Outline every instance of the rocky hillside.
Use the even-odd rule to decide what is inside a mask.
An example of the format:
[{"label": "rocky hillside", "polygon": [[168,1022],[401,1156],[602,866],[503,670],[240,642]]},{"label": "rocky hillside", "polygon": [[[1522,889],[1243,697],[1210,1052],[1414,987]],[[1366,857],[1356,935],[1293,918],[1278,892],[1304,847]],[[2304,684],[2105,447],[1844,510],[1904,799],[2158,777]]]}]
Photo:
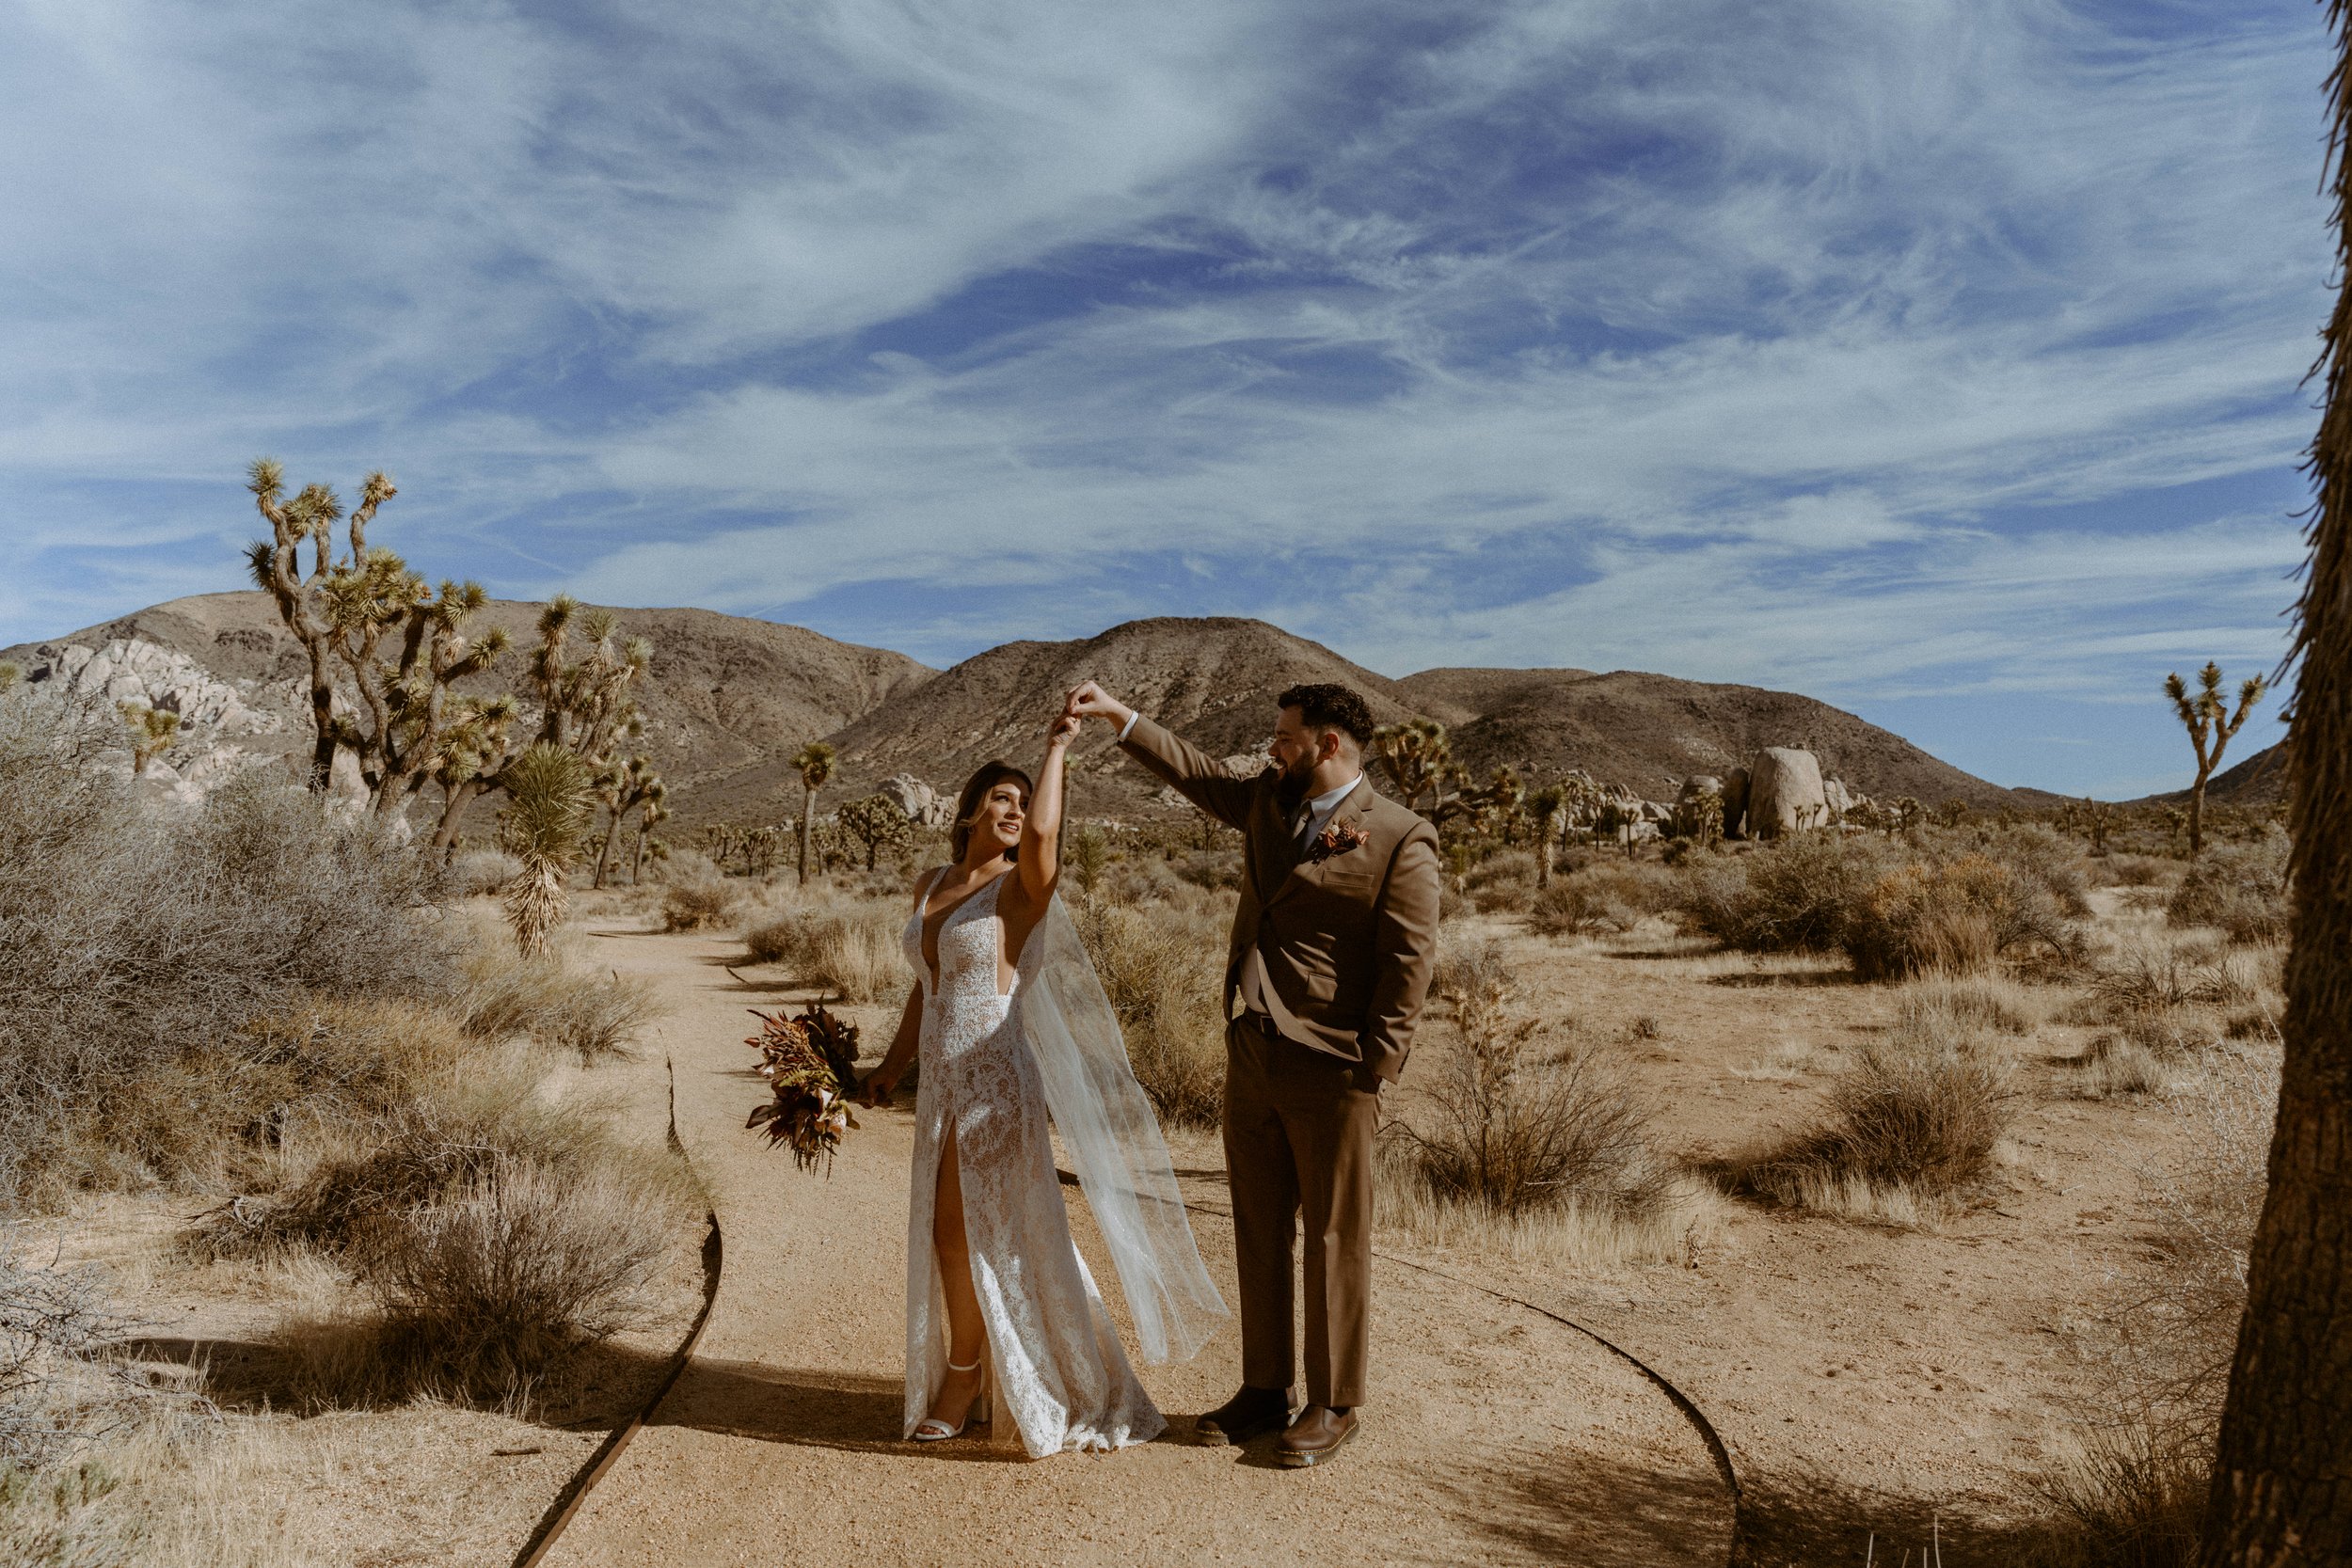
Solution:
[{"label": "rocky hillside", "polygon": [[[1254,752],[1270,732],[1275,693],[1296,681],[1343,681],[1365,692],[1380,722],[1422,715],[1448,724],[1461,760],[1481,774],[1505,763],[1540,777],[1576,767],[1649,799],[1670,799],[1680,777],[1739,766],[1766,745],[1803,745],[1818,753],[1825,770],[1866,795],[1995,804],[2010,795],[1847,713],[1796,694],[1619,671],[1439,669],[1391,681],[1264,622],[1227,618],[1136,620],[1083,641],[1007,642],[939,673],[897,653],[836,641],[803,628],[695,610],[617,610],[620,630],[654,642],[644,746],[671,780],[681,828],[710,820],[773,821],[796,813],[801,792],[786,759],[809,739],[827,738],[840,752],[837,779],[826,798],[838,802],[905,774],[949,793],[975,766],[993,757],[1032,760],[1066,689],[1089,676],[1219,756]],[[66,679],[104,696],[130,695],[186,711],[193,734],[164,764],[203,777],[306,746],[302,657],[263,594],[244,592],[181,599],[37,644],[0,651],[38,678]],[[1088,735],[1073,762],[1075,805],[1084,813],[1129,815],[1165,808],[1150,777],[1117,754],[1100,726]],[[527,642],[537,605],[496,600],[483,617]]]},{"label": "rocky hillside", "polygon": [[1764,746],[1793,746],[1815,752],[1826,776],[1839,778],[1861,794],[1884,800],[1907,795],[1931,805],[1957,798],[1979,808],[1998,805],[2010,792],[1952,767],[1883,729],[1809,697],[1744,686],[1700,683],[1637,672],[1441,669],[1408,676],[1396,686],[1435,718],[1450,708],[1465,716],[1452,723],[1455,754],[1477,774],[1509,764],[1525,773],[1549,774],[1576,767],[1651,799],[1672,799],[1675,784],[1691,774],[1720,774],[1745,764]]},{"label": "rocky hillside", "polygon": [[[931,676],[931,670],[898,653],[842,643],[803,628],[694,609],[615,610],[621,636],[645,636],[656,647],[652,676],[641,699],[647,723],[643,746],[689,802],[698,786],[834,731]],[[185,767],[212,741],[229,737],[246,752],[277,754],[308,748],[307,661],[264,594],[243,592],[178,599],[65,636],[0,651],[37,678],[70,662],[69,649],[122,644],[120,681],[138,663],[155,675],[134,692],[129,685],[110,693],[180,707],[190,702],[189,668],[223,684],[263,723],[212,727],[203,713],[189,711],[191,736],[166,760]],[[504,626],[519,646],[529,646],[539,604],[494,599],[473,624]],[[523,657],[517,652],[494,674],[474,684],[501,690],[522,672]]]}]

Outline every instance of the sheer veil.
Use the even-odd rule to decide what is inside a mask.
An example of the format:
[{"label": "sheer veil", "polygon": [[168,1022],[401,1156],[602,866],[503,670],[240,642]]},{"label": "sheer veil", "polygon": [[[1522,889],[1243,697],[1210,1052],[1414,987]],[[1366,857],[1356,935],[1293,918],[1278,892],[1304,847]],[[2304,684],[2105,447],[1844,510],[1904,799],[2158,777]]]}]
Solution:
[{"label": "sheer veil", "polygon": [[1132,1070],[1119,1022],[1067,911],[1057,895],[1025,945],[1015,1005],[1041,1079],[1050,1112],[1115,1264],[1146,1362],[1190,1359],[1207,1341],[1229,1313],[1199,1254],[1156,1117]]}]

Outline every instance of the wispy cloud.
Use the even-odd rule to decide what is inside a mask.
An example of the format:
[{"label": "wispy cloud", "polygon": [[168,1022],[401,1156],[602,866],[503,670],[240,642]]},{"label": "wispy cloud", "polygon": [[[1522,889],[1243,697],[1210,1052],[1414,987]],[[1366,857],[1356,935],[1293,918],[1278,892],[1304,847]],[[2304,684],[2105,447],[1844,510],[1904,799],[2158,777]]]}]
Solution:
[{"label": "wispy cloud", "polygon": [[[1261,612],[1385,670],[1448,661],[1625,665],[1808,689],[1865,710],[1939,689],[2113,702],[2165,662],[2275,660],[2296,535],[2285,515],[2327,262],[2316,181],[2320,19],[2273,10],[1806,0],[1786,6],[1200,4],[1144,12],[1056,1],[542,9],[481,0],[342,13],[294,4],[36,0],[1,20],[0,511],[22,572],[0,596],[0,641],[234,578],[238,464],[265,449],[328,478],[386,463],[405,484],[389,531],[432,569],[476,569],[500,588],[756,610],[944,659],[1002,635],[1083,633],[1127,613]],[[1945,746],[1963,765],[2014,774],[2024,756],[1987,698],[1983,734]],[[2077,782],[2171,767],[2159,724],[2142,749],[2066,763]]]}]

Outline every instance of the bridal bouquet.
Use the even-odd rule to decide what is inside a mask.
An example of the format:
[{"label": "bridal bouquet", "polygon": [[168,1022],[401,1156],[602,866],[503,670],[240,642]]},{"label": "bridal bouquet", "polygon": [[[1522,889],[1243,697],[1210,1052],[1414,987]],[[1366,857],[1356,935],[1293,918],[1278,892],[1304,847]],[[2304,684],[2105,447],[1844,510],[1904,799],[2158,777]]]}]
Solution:
[{"label": "bridal bouquet", "polygon": [[822,1005],[812,1005],[793,1019],[749,1009],[763,1022],[762,1030],[745,1041],[761,1052],[760,1074],[771,1082],[772,1098],[753,1110],[745,1127],[765,1129],[771,1145],[788,1145],[800,1170],[823,1163],[829,1175],[833,1156],[846,1131],[859,1127],[850,1110],[850,1097],[856,1088],[857,1026],[832,1014]]}]

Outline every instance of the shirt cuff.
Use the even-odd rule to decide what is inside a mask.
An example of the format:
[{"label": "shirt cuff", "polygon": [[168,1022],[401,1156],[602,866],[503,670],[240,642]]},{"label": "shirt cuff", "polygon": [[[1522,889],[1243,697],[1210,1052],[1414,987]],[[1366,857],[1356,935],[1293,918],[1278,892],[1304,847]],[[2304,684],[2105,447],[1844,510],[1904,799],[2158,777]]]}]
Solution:
[{"label": "shirt cuff", "polygon": [[1121,728],[1117,738],[1120,743],[1124,743],[1141,716],[1139,710],[1131,709],[1130,716]]}]

